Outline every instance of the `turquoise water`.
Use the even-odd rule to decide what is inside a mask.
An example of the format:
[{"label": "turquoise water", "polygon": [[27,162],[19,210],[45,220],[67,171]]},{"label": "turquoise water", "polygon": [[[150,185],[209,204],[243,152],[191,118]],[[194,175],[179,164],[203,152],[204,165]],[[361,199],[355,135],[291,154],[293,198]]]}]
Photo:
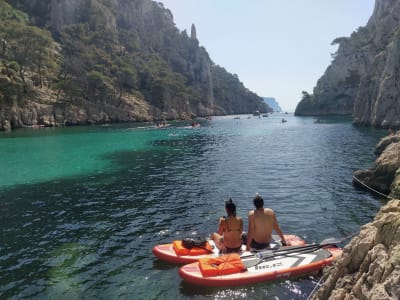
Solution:
[{"label": "turquoise water", "polygon": [[[32,129],[0,134],[0,224],[2,232],[0,246],[0,299],[13,299],[169,299],[202,298],[240,299],[247,298],[306,299],[319,277],[305,276],[293,279],[233,288],[200,288],[182,282],[177,273],[178,267],[155,259],[151,252],[152,246],[192,234],[205,235],[216,230],[218,217],[224,214],[223,200],[231,196],[237,204],[239,213],[247,223],[247,213],[252,207],[252,198],[257,191],[263,196],[267,206],[275,209],[283,232],[296,234],[310,242],[317,242],[329,237],[342,237],[357,230],[359,226],[371,220],[384,201],[352,188],[351,177],[355,170],[370,167],[374,161],[373,148],[385,131],[353,127],[349,119],[327,118],[315,125],[313,118],[298,118],[291,115],[274,114],[267,118],[241,116],[240,120],[229,116],[202,122],[200,128],[190,129],[189,123],[177,122],[164,129],[156,129],[150,124],[127,124],[104,127],[89,127]],[[283,116],[289,122],[281,123]]]}]

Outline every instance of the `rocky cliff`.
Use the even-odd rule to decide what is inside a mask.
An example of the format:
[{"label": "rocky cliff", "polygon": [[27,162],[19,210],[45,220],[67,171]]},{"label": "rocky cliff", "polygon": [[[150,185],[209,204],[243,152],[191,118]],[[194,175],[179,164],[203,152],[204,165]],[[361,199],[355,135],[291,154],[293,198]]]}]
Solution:
[{"label": "rocky cliff", "polygon": [[400,178],[400,131],[381,139],[375,149],[375,153],[378,157],[373,168],[369,170],[361,170],[354,173],[353,183],[362,188],[368,187],[374,189],[376,193],[386,193],[393,199],[383,206],[372,222],[363,226],[360,232],[344,249],[343,255],[333,267],[326,270],[323,286],[313,295],[312,299],[370,299],[389,300],[400,299],[400,199]]},{"label": "rocky cliff", "polygon": [[353,115],[354,123],[359,124],[386,127],[400,127],[400,89],[398,84],[400,75],[400,2],[396,0],[376,0],[374,11],[366,26],[360,28],[349,37],[342,37],[334,40],[332,44],[338,44],[338,50],[333,56],[333,61],[319,80],[312,94],[303,93],[303,98],[296,108],[295,115],[329,115],[333,114],[346,115]]},{"label": "rocky cliff", "polygon": [[263,99],[265,102],[266,103],[272,108],[274,112],[281,112],[282,110],[282,109],[279,104],[274,97],[263,97]]},{"label": "rocky cliff", "polygon": [[39,125],[46,126],[69,125],[108,122],[120,122],[159,119],[175,119],[216,114],[249,113],[256,110],[265,111],[271,110],[260,97],[245,88],[238,78],[213,62],[204,48],[200,47],[193,24],[190,38],[186,31],[180,32],[175,26],[171,12],[160,3],[149,0],[58,0],[44,1],[0,0],[0,128],[5,129]]},{"label": "rocky cliff", "polygon": [[315,293],[311,299],[365,299],[394,300],[400,298],[400,200],[392,200],[382,207],[380,211],[372,222],[363,226],[358,236],[353,239],[344,249],[342,256],[328,273],[321,288]]},{"label": "rocky cliff", "polygon": [[367,186],[375,190],[380,193],[387,194],[393,198],[400,198],[400,130],[397,133],[391,134],[381,140],[375,148],[375,154],[378,156],[373,167],[368,170],[360,170],[355,172],[353,182],[356,186],[363,187]]}]

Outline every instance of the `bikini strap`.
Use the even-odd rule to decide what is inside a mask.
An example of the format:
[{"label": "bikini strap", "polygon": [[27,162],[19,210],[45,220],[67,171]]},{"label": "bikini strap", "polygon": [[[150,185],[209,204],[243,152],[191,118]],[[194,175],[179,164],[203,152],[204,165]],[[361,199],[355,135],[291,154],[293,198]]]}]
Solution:
[{"label": "bikini strap", "polygon": [[226,217],[225,220],[226,225],[227,229],[227,232],[231,232],[230,231],[228,223],[228,217]]}]

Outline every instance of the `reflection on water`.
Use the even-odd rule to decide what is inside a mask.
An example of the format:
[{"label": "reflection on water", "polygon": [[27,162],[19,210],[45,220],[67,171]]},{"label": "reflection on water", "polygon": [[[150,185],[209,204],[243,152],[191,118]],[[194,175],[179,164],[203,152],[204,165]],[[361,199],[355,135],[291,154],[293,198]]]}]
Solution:
[{"label": "reflection on water", "polygon": [[354,128],[348,120],[328,118],[317,124],[310,118],[297,118],[286,114],[287,123],[280,122],[282,116],[274,114],[268,118],[243,118],[223,117],[203,122],[200,128],[191,129],[187,124],[178,122],[165,129],[158,129],[146,124],[22,131],[0,135],[0,207],[2,235],[0,246],[0,298],[72,299],[93,298],[108,299],[207,298],[230,299],[258,298],[275,299],[306,299],[313,288],[318,277],[305,276],[294,279],[234,288],[205,288],[186,284],[179,279],[177,266],[158,261],[152,256],[151,249],[156,244],[168,242],[191,234],[206,235],[216,230],[218,217],[224,214],[223,200],[231,196],[237,204],[239,215],[247,221],[247,213],[252,207],[252,198],[257,191],[264,197],[267,205],[276,211],[281,227],[285,232],[299,235],[309,242],[317,242],[329,237],[342,237],[358,229],[360,225],[370,221],[383,202],[354,188],[350,185],[353,170],[369,167],[374,159],[372,150],[383,132],[364,128]]}]

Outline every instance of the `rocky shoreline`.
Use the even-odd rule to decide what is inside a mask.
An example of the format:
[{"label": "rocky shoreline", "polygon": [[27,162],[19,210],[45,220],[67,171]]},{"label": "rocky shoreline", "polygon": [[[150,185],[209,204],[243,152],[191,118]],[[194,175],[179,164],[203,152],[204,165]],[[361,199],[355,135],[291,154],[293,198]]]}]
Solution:
[{"label": "rocky shoreline", "polygon": [[382,207],[372,222],[362,226],[360,233],[345,247],[342,256],[335,265],[327,269],[324,275],[324,282],[319,290],[310,299],[377,299],[381,300],[388,299],[400,299],[400,200],[400,144],[400,131],[382,139],[375,148],[375,153],[378,157],[373,168],[369,170],[361,170],[355,172],[353,181],[354,185],[364,188],[367,186],[376,193],[387,194],[391,200]]},{"label": "rocky shoreline", "polygon": [[344,249],[342,256],[331,269],[327,271],[324,282],[320,289],[310,299],[377,299],[381,300],[388,299],[400,299],[400,200],[392,200],[380,209],[380,211],[372,222],[363,226],[360,232]]},{"label": "rocky shoreline", "polygon": [[354,175],[353,184],[362,188],[367,186],[375,190],[380,193],[387,195],[391,198],[400,198],[400,130],[396,133],[393,133],[383,138],[376,147],[374,153],[378,156],[372,169],[364,170],[355,171]]}]

